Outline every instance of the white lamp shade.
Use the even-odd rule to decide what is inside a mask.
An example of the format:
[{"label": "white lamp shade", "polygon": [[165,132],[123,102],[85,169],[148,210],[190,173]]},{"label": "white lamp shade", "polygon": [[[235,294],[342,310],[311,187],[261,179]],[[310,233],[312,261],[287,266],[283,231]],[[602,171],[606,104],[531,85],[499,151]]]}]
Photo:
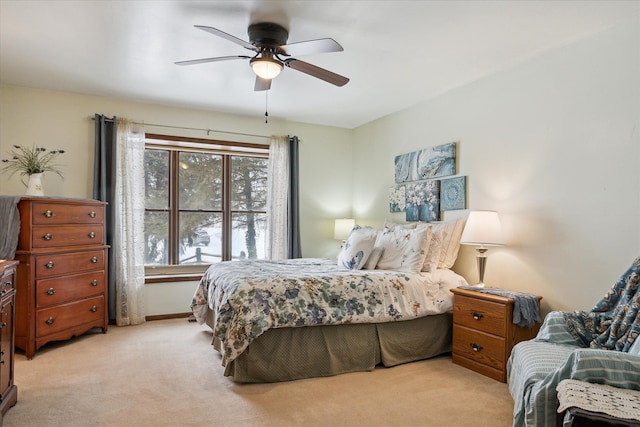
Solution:
[{"label": "white lamp shade", "polygon": [[339,240],[346,240],[349,236],[352,230],[355,225],[355,219],[336,219],[334,227],[334,239]]},{"label": "white lamp shade", "polygon": [[500,220],[497,212],[493,211],[471,211],[466,222],[464,230],[461,237],[460,243],[467,245],[496,246],[504,245],[504,239]]}]

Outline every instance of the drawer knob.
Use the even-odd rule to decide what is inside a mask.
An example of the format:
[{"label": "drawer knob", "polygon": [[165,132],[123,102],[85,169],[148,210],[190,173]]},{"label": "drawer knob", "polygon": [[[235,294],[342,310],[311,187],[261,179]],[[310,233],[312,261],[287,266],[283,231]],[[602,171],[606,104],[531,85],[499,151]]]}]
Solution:
[{"label": "drawer knob", "polygon": [[485,316],[481,313],[476,312],[472,312],[472,316],[474,320],[479,320],[483,318]]},{"label": "drawer knob", "polygon": [[52,217],[54,215],[52,211],[50,210],[46,210],[43,215],[48,218]]},{"label": "drawer knob", "polygon": [[54,266],[55,265],[53,261],[50,261],[46,263],[45,266],[48,269],[52,269]]},{"label": "drawer knob", "polygon": [[97,263],[98,261],[98,257],[94,257],[96,256],[92,257],[90,261],[92,262],[90,263]]},{"label": "drawer knob", "polygon": [[96,212],[94,211],[90,211],[88,215],[90,216],[88,217],[95,218],[96,216]]},{"label": "drawer knob", "polygon": [[47,233],[41,237],[43,238],[43,239],[47,241],[49,241],[53,239],[53,235],[51,233]]},{"label": "drawer knob", "polygon": [[45,292],[49,295],[54,295],[56,292],[57,291],[53,288],[50,288]]},{"label": "drawer knob", "polygon": [[55,323],[55,319],[56,318],[50,317],[45,321],[46,324],[51,325]]},{"label": "drawer knob", "polygon": [[0,329],[6,327],[7,325],[7,323],[5,322],[0,322]]},{"label": "drawer knob", "polygon": [[483,347],[475,343],[471,343],[470,345],[473,350],[473,351],[478,352],[482,350],[483,348]]},{"label": "drawer knob", "polygon": [[95,313],[95,311],[96,313],[98,309],[96,305],[95,305],[91,307],[90,311]]},{"label": "drawer knob", "polygon": [[12,286],[12,282],[10,281],[5,282],[3,283],[3,287],[8,287]]},{"label": "drawer knob", "polygon": [[91,231],[88,235],[88,237],[93,239],[93,237],[94,239],[96,235],[95,232]]},{"label": "drawer knob", "polygon": [[98,281],[97,280],[94,280],[90,283],[92,287],[93,285],[94,287],[98,285]]}]

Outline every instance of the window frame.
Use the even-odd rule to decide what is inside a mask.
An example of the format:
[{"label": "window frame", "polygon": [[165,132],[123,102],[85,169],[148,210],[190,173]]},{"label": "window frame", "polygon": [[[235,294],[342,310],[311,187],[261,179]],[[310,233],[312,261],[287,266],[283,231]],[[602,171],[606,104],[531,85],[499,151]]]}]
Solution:
[{"label": "window frame", "polygon": [[[178,264],[176,245],[180,236],[179,212],[219,212],[222,216],[222,260],[231,259],[232,229],[231,219],[234,213],[266,213],[266,209],[249,211],[231,209],[231,158],[235,156],[269,158],[269,144],[239,142],[147,133],[145,137],[145,149],[169,150],[168,209],[148,209],[145,205],[145,212],[167,212],[169,219],[169,234],[170,246],[168,257],[171,264],[165,265],[145,265],[146,283],[155,283],[197,280],[211,264],[185,265]],[[179,206],[179,189],[178,185],[179,157],[179,152],[198,152],[221,155],[222,159],[223,180],[222,205],[220,210],[181,210]]]}]

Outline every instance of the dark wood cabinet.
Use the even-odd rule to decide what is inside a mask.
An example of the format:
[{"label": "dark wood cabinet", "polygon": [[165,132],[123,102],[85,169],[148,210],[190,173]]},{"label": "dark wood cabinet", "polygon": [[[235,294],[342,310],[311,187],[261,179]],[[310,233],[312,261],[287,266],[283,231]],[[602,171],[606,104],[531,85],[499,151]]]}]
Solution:
[{"label": "dark wood cabinet", "polygon": [[84,333],[95,327],[99,327],[106,333],[108,326],[107,299],[107,254],[108,248],[105,244],[105,203],[93,200],[69,199],[38,197],[24,197],[19,204],[21,226],[16,257],[19,261],[16,304],[15,345],[25,351],[27,358],[31,359],[39,348],[50,341],[65,340]]},{"label": "dark wood cabinet", "polygon": [[17,388],[14,382],[14,317],[16,273],[17,261],[2,261],[0,264],[0,425],[3,416],[9,408],[15,405],[17,401]]}]

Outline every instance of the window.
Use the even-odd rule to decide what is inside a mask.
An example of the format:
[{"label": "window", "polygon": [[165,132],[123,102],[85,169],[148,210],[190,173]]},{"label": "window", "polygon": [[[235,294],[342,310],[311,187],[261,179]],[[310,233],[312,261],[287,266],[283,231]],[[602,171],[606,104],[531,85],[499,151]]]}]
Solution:
[{"label": "window", "polygon": [[266,221],[268,145],[237,143],[199,139],[147,134],[145,153],[145,181],[146,191],[145,214],[145,265],[147,275],[160,275],[204,272],[211,263],[244,258],[261,259],[266,256]]}]

